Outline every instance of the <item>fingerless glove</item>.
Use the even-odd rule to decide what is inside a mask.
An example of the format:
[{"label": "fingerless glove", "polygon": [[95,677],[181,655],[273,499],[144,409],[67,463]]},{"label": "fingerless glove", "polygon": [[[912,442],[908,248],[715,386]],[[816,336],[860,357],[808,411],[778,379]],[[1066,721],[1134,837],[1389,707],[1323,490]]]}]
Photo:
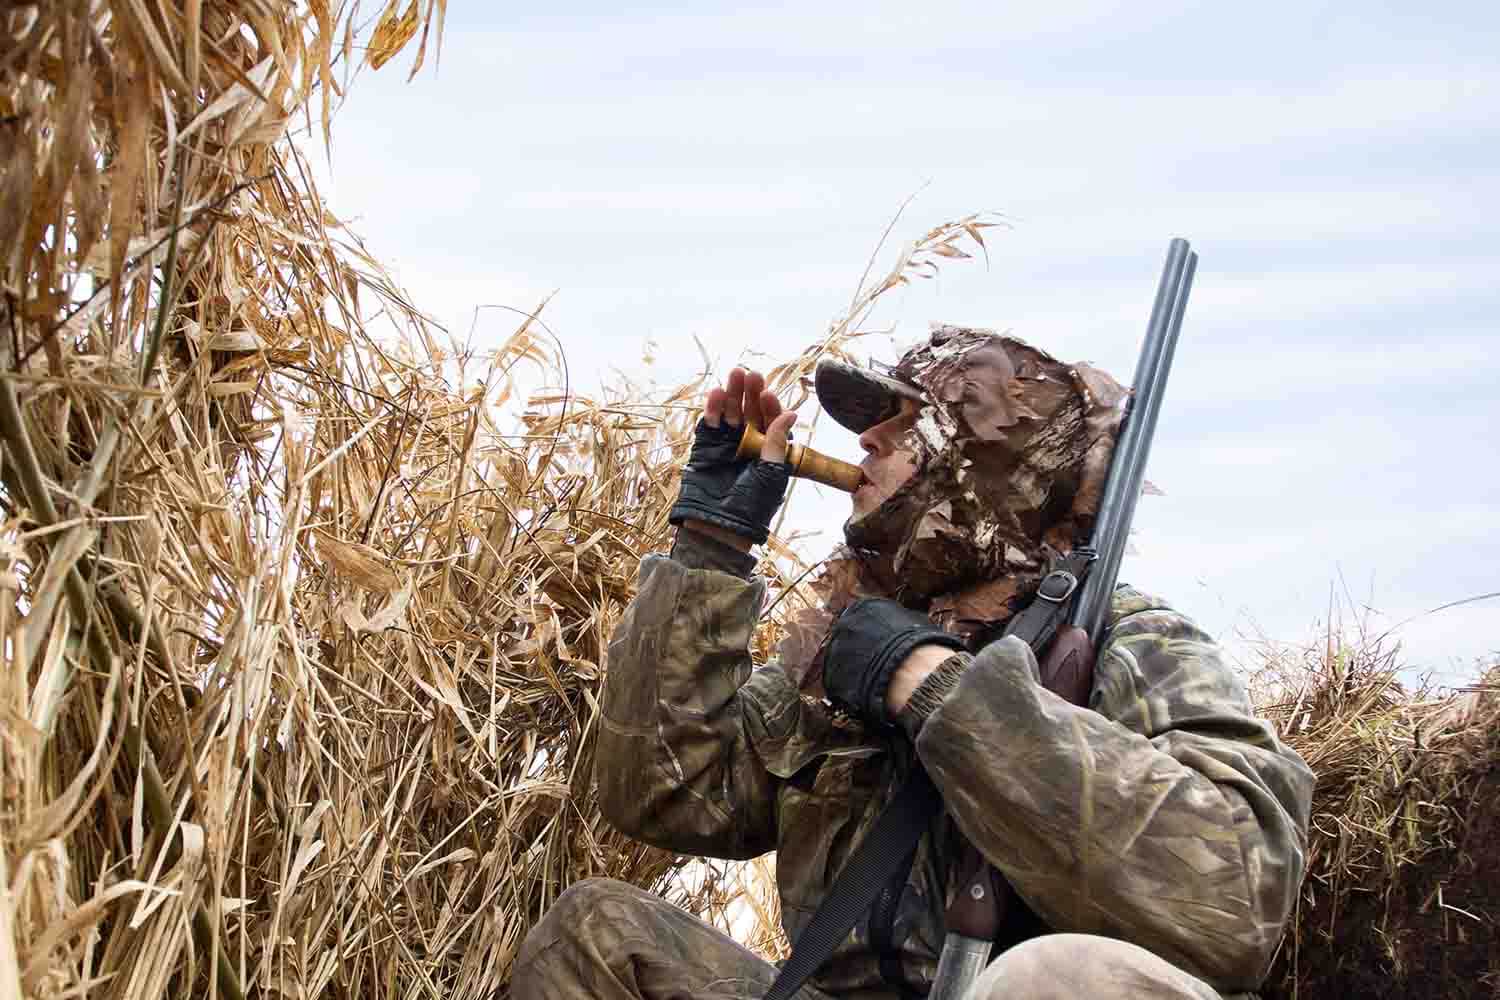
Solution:
[{"label": "fingerless glove", "polygon": [[682,478],[678,497],[669,513],[669,523],[679,527],[685,519],[696,519],[728,530],[757,544],[767,542],[771,519],[784,500],[790,475],[787,464],[735,458],[745,426],[733,427],[724,421],[717,427],[709,427],[701,418],[694,432],[694,442]]}]

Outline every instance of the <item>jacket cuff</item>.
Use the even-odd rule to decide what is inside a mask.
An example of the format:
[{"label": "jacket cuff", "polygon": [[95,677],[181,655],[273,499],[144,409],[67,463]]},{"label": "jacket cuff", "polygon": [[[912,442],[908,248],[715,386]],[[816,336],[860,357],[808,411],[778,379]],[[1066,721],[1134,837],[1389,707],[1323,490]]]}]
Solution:
[{"label": "jacket cuff", "polygon": [[684,526],[678,528],[670,556],[675,561],[690,569],[714,570],[727,573],[743,580],[748,580],[757,562],[755,557],[730,545]]},{"label": "jacket cuff", "polygon": [[942,704],[957,685],[962,675],[973,662],[973,655],[966,652],[956,652],[945,660],[916,687],[902,711],[897,715],[896,720],[905,730],[910,738],[914,740],[928,718]]}]

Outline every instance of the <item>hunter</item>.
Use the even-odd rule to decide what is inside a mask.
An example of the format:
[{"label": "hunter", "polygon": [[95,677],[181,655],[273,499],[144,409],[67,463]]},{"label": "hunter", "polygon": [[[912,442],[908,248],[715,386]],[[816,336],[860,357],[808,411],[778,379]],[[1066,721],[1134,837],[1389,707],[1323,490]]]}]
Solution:
[{"label": "hunter", "polygon": [[[904,870],[797,997],[902,998],[926,995],[944,942],[944,914],[966,849],[989,861],[1003,906],[992,960],[967,995],[971,998],[1221,998],[1252,996],[1266,976],[1304,875],[1312,772],[1256,712],[1217,644],[1188,618],[1133,587],[1118,586],[1091,678],[1076,705],[1043,687],[1032,649],[1001,631],[1056,559],[1087,534],[1125,391],[1088,365],[1065,365],[1024,342],[985,331],[942,326],[885,371],[823,361],[813,382],[821,407],[860,438],[864,482],[854,494],[844,541],[817,580],[823,606],[794,618],[776,659],[755,669],[748,647],[765,599],[751,547],[764,542],[789,483],[785,459],[794,416],[755,373],[738,369],[708,394],[670,522],[678,528],[670,554],[643,558],[638,592],[609,645],[596,773],[604,817],[635,839],[686,855],[745,860],[774,850],[783,927],[794,942],[915,761],[926,768],[944,803]],[[667,901],[620,882],[590,879],[567,889],[521,945],[511,991],[518,998],[759,998],[778,968]],[[746,422],[766,431],[758,462],[733,458]]]}]

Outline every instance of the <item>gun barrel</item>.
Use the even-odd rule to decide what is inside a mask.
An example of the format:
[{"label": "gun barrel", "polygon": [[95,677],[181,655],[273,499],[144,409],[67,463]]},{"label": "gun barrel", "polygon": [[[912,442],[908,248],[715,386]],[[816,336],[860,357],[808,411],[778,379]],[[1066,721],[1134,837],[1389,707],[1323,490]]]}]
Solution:
[{"label": "gun barrel", "polygon": [[[792,476],[811,480],[851,494],[857,489],[863,480],[863,473],[858,466],[836,459],[802,445],[791,444],[788,449],[787,462]],[[739,460],[759,457],[764,440],[762,432],[752,425],[747,425],[736,455]]]},{"label": "gun barrel", "polygon": [[1090,543],[1096,559],[1082,587],[1070,621],[1084,630],[1098,648],[1137,501],[1141,491],[1147,459],[1198,259],[1185,239],[1173,239],[1169,249],[1134,378],[1125,424],[1115,448]]}]

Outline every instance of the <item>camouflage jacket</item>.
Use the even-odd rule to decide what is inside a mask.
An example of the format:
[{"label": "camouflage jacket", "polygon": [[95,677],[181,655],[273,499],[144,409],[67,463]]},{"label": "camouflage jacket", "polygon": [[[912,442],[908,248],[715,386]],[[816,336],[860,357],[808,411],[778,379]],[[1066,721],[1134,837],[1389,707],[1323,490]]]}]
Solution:
[{"label": "camouflage jacket", "polygon": [[[1098,658],[1090,709],[1074,707],[984,649],[952,677],[914,739],[837,726],[821,703],[801,696],[777,663],[754,668],[747,648],[763,602],[763,583],[657,555],[642,561],[638,594],[610,640],[596,772],[603,813],[614,825],[642,841],[684,854],[743,860],[775,849],[783,925],[794,941],[843,865],[898,788],[915,752],[944,796],[945,813],[923,838],[896,911],[893,938],[902,977],[921,991],[931,982],[943,939],[943,914],[964,835],[984,854],[1051,931],[1101,934],[1135,942],[1229,994],[1259,988],[1301,884],[1313,777],[1304,762],[1254,713],[1246,693],[1208,636],[1188,619],[1132,588],[1116,590],[1109,634]],[[813,982],[825,991],[846,996],[893,996],[865,925],[859,926]]]}]

